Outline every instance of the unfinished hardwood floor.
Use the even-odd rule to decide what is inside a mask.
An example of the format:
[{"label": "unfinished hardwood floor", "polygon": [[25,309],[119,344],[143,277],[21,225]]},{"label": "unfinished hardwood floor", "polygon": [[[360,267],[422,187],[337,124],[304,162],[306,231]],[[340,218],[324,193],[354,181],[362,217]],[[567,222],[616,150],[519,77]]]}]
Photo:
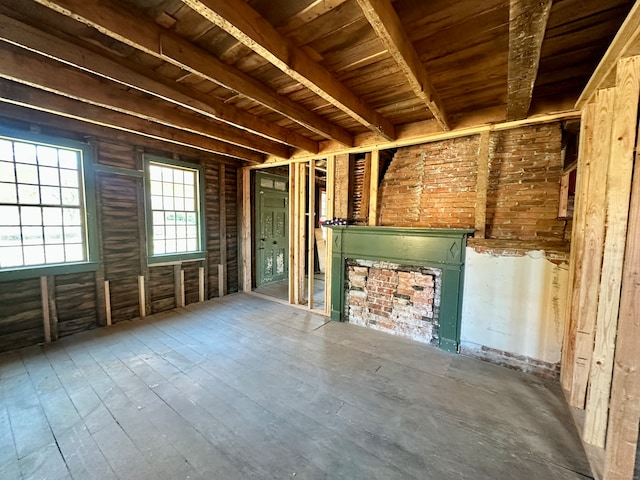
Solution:
[{"label": "unfinished hardwood floor", "polygon": [[286,479],[519,479],[536,480],[593,478],[558,384],[382,333],[328,321],[324,317],[245,294],[235,295],[65,338],[48,347],[32,347],[0,355],[0,479]]}]

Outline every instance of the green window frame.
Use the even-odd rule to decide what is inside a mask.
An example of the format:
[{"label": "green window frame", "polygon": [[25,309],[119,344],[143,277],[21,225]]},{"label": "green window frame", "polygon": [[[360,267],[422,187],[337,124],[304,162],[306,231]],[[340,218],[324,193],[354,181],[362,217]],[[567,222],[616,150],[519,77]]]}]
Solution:
[{"label": "green window frame", "polygon": [[206,255],[203,175],[203,171],[201,165],[145,154],[145,199],[147,238],[147,259],[149,264],[168,263],[204,259]]},{"label": "green window frame", "polygon": [[92,148],[88,144],[66,139],[0,127],[0,281],[98,270],[99,250],[97,243],[97,230]]}]

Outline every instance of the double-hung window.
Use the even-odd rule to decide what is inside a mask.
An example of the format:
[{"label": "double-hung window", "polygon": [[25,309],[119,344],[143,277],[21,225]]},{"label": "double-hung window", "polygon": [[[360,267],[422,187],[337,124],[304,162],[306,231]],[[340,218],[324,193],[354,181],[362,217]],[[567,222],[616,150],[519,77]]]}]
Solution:
[{"label": "double-hung window", "polygon": [[90,156],[91,149],[85,144],[57,138],[0,130],[0,278],[22,278],[41,275],[93,270],[96,266],[97,249],[95,245],[96,229],[95,222],[92,179],[87,173],[91,165]]},{"label": "double-hung window", "polygon": [[204,224],[202,216],[202,172],[198,165],[146,155],[147,200],[148,257],[149,263],[160,263],[204,258]]}]

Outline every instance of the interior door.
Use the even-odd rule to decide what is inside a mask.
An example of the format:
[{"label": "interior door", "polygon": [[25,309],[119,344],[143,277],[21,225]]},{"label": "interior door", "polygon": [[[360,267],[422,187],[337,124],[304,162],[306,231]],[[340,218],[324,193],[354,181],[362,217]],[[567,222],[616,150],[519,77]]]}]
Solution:
[{"label": "interior door", "polygon": [[256,230],[256,282],[258,287],[271,282],[283,280],[288,278],[288,195],[287,180],[278,177],[270,178],[263,173],[257,177],[258,212],[256,216],[258,224]]}]

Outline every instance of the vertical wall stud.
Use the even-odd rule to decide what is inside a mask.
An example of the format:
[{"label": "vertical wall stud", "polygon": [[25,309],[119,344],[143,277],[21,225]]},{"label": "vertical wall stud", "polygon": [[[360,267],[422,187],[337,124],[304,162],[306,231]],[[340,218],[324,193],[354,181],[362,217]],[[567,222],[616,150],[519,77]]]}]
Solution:
[{"label": "vertical wall stud", "polygon": [[104,283],[105,310],[106,318],[106,325],[111,327],[112,323],[111,310],[110,287],[110,283],[107,279]]},{"label": "vertical wall stud", "polygon": [[146,315],[146,304],[145,281],[145,277],[141,274],[138,278],[138,282],[139,304],[139,314],[140,318],[144,318]]},{"label": "vertical wall stud", "polygon": [[44,337],[45,343],[50,344],[51,342],[51,331],[49,309],[48,280],[46,276],[41,276],[40,279],[41,295],[41,299],[43,319],[43,325]]},{"label": "vertical wall stud", "polygon": [[201,266],[198,271],[199,275],[199,302],[203,302],[206,300],[205,293],[205,268]]}]

